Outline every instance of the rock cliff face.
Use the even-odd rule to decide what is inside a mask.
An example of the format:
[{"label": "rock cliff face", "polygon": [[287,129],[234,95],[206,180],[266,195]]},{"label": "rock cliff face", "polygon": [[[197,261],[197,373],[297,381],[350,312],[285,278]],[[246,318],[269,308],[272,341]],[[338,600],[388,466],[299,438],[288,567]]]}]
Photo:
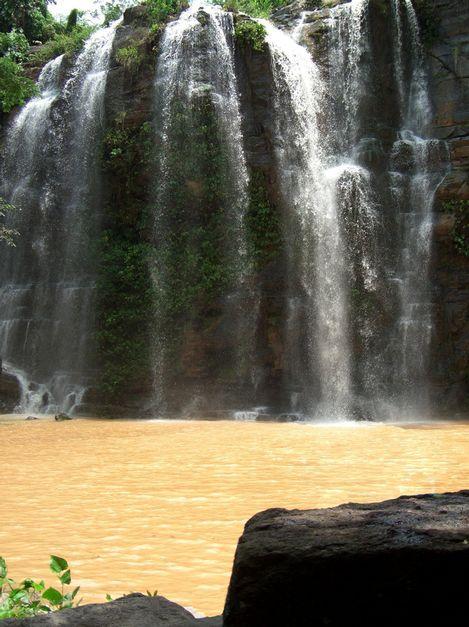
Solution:
[{"label": "rock cliff face", "polygon": [[[135,415],[155,410],[155,283],[148,257],[155,240],[155,190],[158,185],[157,151],[161,148],[161,138],[155,134],[155,76],[163,29],[155,29],[146,7],[129,8],[115,36],[107,80],[100,156],[102,196],[101,220],[95,243],[98,255],[94,361],[89,374],[91,383],[78,411],[84,414]],[[249,175],[248,240],[254,259],[248,284],[256,286],[256,297],[248,309],[256,312],[252,343],[256,359],[247,385],[247,377],[236,379],[230,358],[238,349],[240,337],[230,331],[226,313],[226,295],[205,291],[171,316],[173,338],[167,370],[167,413],[206,417],[228,415],[219,408],[247,409],[267,405],[272,413],[283,414],[291,410],[290,398],[302,395],[301,385],[291,381],[292,360],[298,373],[305,369],[302,348],[290,355],[285,322],[291,314],[288,309],[289,257],[299,243],[285,241],[285,225],[290,219],[282,199],[274,113],[275,89],[271,56],[267,46],[255,46],[249,38],[234,38],[234,54],[246,164]],[[467,392],[469,333],[467,319],[469,261],[461,237],[467,227],[469,153],[468,124],[468,5],[454,0],[414,1],[424,42],[434,116],[430,136],[447,141],[448,154],[441,154],[436,169],[440,168],[442,178],[436,197],[431,269],[433,324],[430,365],[431,401],[436,413],[463,411]],[[386,196],[384,176],[399,127],[392,53],[391,0],[369,0],[370,45],[374,70],[359,108],[360,127],[370,139],[361,146],[360,160],[378,182],[377,192]],[[301,0],[277,11],[272,20],[281,28],[293,30],[302,19],[304,28],[297,32],[327,79],[331,72],[330,9],[345,2],[339,0]],[[370,302],[353,303],[352,315],[366,320],[366,307],[372,307],[377,332],[371,343],[376,354],[390,350],[390,327],[397,314],[386,305],[386,287],[381,287]],[[188,212],[206,201],[201,199],[202,180],[186,179],[183,186]],[[351,330],[352,362],[362,363],[369,348],[357,325]],[[180,160],[197,159],[197,147],[201,141],[201,153],[214,148],[197,137],[189,135]],[[385,223],[393,224],[392,203],[387,203]],[[333,113],[325,110],[321,116],[323,125],[330,125]],[[391,257],[384,233],[377,244]],[[197,115],[208,111],[201,95]],[[368,411],[357,409],[356,417],[369,417]],[[220,268],[214,266],[212,279],[217,280]],[[308,338],[299,336],[299,344],[307,345]],[[206,166],[207,178],[215,174]],[[352,383],[359,389],[363,382],[358,380]],[[202,243],[210,249],[212,241]],[[210,129],[208,117],[203,124]]]},{"label": "rock cliff face", "polygon": [[[439,20],[437,37],[428,51],[432,95],[434,107],[434,134],[447,141],[449,152],[449,171],[439,188],[436,206],[437,216],[434,233],[434,247],[432,277],[434,288],[436,331],[434,338],[432,376],[435,388],[435,395],[442,405],[448,407],[461,406],[466,402],[469,378],[469,330],[468,326],[469,280],[469,260],[467,248],[467,232],[469,221],[469,3],[449,0],[433,0],[435,13]],[[466,256],[458,249],[455,238],[466,232]]]}]

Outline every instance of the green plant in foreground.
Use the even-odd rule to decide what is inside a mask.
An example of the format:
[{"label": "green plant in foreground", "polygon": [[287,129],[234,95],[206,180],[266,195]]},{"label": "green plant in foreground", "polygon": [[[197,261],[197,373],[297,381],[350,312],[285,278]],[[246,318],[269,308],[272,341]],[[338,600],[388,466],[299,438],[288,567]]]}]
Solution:
[{"label": "green plant in foreground", "polygon": [[53,587],[47,587],[44,581],[37,582],[28,578],[19,583],[8,577],[8,568],[4,558],[0,556],[0,620],[8,618],[20,618],[32,616],[72,607],[75,602],[75,598],[79,590],[79,586],[69,592],[64,592],[64,586],[71,584],[71,572],[66,560],[54,555],[50,555],[50,571],[57,576],[60,582],[60,590]]}]

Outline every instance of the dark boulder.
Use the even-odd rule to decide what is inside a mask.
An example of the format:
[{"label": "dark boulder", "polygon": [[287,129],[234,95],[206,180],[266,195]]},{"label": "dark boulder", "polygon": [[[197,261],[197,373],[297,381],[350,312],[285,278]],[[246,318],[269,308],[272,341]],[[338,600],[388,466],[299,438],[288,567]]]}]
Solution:
[{"label": "dark boulder", "polygon": [[0,413],[8,413],[14,411],[14,409],[20,401],[21,395],[21,391],[19,383],[17,379],[14,375],[2,371],[0,366]]},{"label": "dark boulder", "polygon": [[25,619],[7,619],[2,622],[2,627],[62,627],[182,627],[221,627],[221,618],[207,619],[197,619],[189,612],[182,607],[161,596],[152,597],[136,593],[102,604],[91,604]]},{"label": "dark boulder", "polygon": [[466,615],[467,573],[469,566],[469,490],[460,493],[406,497],[375,504],[350,504],[328,509],[299,511],[295,510],[273,509],[257,514],[247,524],[238,546],[224,614],[224,627],[293,627],[324,625],[332,626],[359,625],[363,627],[411,624],[416,625],[456,625],[458,617]]}]

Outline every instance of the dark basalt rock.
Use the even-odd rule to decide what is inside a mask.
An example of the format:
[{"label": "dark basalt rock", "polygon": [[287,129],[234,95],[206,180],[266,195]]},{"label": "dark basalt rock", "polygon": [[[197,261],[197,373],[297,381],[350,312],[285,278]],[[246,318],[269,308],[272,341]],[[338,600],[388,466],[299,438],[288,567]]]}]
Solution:
[{"label": "dark basalt rock", "polygon": [[17,379],[14,375],[1,371],[1,361],[0,364],[0,412],[12,412],[19,402],[20,401],[21,393],[19,383]]},{"label": "dark basalt rock", "polygon": [[224,627],[296,627],[316,625],[376,627],[407,624],[431,626],[456,624],[456,617],[465,615],[466,577],[469,564],[469,490],[458,493],[404,497],[375,504],[349,504],[329,509],[294,511],[273,509],[257,514],[247,524],[238,546],[224,614]]},{"label": "dark basalt rock", "polygon": [[25,619],[7,619],[2,622],[2,626],[23,627],[162,627],[217,627],[222,625],[221,618],[203,619],[197,619],[189,612],[182,607],[161,596],[152,597],[141,594],[134,593],[105,604],[92,604]]}]

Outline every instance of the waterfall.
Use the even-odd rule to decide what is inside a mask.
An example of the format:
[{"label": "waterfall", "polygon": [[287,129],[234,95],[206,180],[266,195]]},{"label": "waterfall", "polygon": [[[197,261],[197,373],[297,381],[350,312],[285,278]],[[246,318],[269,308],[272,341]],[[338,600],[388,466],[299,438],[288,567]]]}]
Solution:
[{"label": "waterfall", "polygon": [[107,71],[115,30],[114,26],[93,33],[77,57],[68,77],[63,69],[63,56],[50,61],[41,72],[38,83],[41,94],[25,105],[15,117],[6,132],[2,161],[0,194],[19,209],[12,218],[13,225],[20,233],[15,248],[1,248],[0,331],[0,353],[8,370],[17,376],[22,393],[19,409],[26,412],[72,411],[82,400],[90,365],[95,273],[92,249],[99,221],[98,138],[101,132]]},{"label": "waterfall", "polygon": [[[287,35],[264,21],[271,58],[275,89],[276,151],[283,198],[289,217],[288,247],[290,288],[287,336],[290,354],[293,346],[306,342],[306,353],[302,376],[297,364],[288,364],[294,378],[302,377],[304,393],[303,411],[308,415],[324,418],[340,418],[346,416],[350,389],[349,345],[347,331],[347,299],[345,285],[344,246],[333,188],[326,172],[325,156],[321,148],[321,140],[318,120],[324,87],[319,71],[308,52]],[[298,324],[304,320],[305,329]],[[299,354],[296,348],[292,354]]]},{"label": "waterfall", "polygon": [[[160,411],[165,408],[169,393],[168,371],[178,367],[169,363],[171,336],[165,316],[170,315],[170,291],[174,291],[178,279],[171,274],[187,274],[187,282],[193,282],[206,263],[207,246],[202,243],[200,229],[205,231],[221,229],[218,240],[222,240],[223,264],[233,272],[224,292],[224,324],[234,346],[239,346],[235,354],[225,358],[236,370],[235,385],[242,385],[252,372],[257,301],[256,289],[248,283],[248,266],[244,220],[247,203],[248,173],[244,153],[237,81],[235,73],[233,16],[219,7],[197,1],[166,27],[160,46],[155,83],[156,121],[157,140],[159,145],[155,197],[155,240],[160,251],[166,251],[166,256],[158,259],[153,268],[157,315],[155,337],[155,403]],[[187,206],[197,207],[200,213],[205,213],[204,202],[217,212],[222,223],[209,223],[210,215],[202,216],[199,224],[193,212],[186,215],[186,224],[182,227],[175,222],[174,214],[187,210]],[[221,173],[212,190],[206,179],[209,175],[203,164],[206,153],[217,154],[208,168],[218,168]],[[170,241],[179,236],[179,247],[186,251],[186,256],[176,268],[169,263],[176,253]],[[204,392],[196,390],[190,402],[193,410],[204,400]],[[180,193],[185,194],[183,203],[176,207]],[[204,128],[212,128],[212,137],[204,135]],[[198,260],[197,267],[191,267],[191,257]],[[200,138],[200,145],[194,144],[196,136]],[[190,326],[187,335],[196,333]],[[180,185],[174,183],[180,175]]]},{"label": "waterfall", "polygon": [[[390,178],[398,212],[398,224],[402,245],[396,271],[399,286],[400,310],[395,336],[400,349],[395,367],[400,395],[406,405],[400,409],[404,412],[428,411],[428,390],[427,379],[428,355],[432,332],[432,308],[428,273],[431,250],[432,210],[435,192],[442,179],[441,158],[443,147],[438,140],[428,138],[427,134],[431,119],[431,110],[423,49],[415,10],[410,0],[401,3],[394,2],[397,25],[394,43],[396,66],[396,79],[398,88],[404,75],[410,78],[410,89],[400,97],[400,116],[402,125],[392,149]],[[405,54],[403,31],[407,31],[410,41],[409,67],[405,67],[403,61]],[[404,21],[400,14],[402,10]]]},{"label": "waterfall", "polygon": [[[382,64],[376,63],[375,55],[384,54],[377,46],[385,46],[384,41],[375,41],[370,22],[371,5],[368,0],[355,0],[331,9],[328,38],[329,52],[325,97],[323,107],[329,105],[331,113],[325,126],[329,168],[327,174],[335,189],[335,201],[346,252],[349,337],[354,346],[351,377],[353,392],[352,415],[379,418],[423,415],[427,409],[423,401],[426,389],[428,352],[431,335],[431,308],[428,280],[431,238],[433,196],[442,177],[439,142],[425,138],[431,117],[423,48],[420,40],[418,22],[411,0],[393,0],[391,8],[392,58],[396,106],[383,108],[383,123],[397,127],[396,138],[391,144],[385,135],[381,136],[374,119],[379,96],[375,93],[382,76]],[[389,169],[383,181],[383,170]]]}]

